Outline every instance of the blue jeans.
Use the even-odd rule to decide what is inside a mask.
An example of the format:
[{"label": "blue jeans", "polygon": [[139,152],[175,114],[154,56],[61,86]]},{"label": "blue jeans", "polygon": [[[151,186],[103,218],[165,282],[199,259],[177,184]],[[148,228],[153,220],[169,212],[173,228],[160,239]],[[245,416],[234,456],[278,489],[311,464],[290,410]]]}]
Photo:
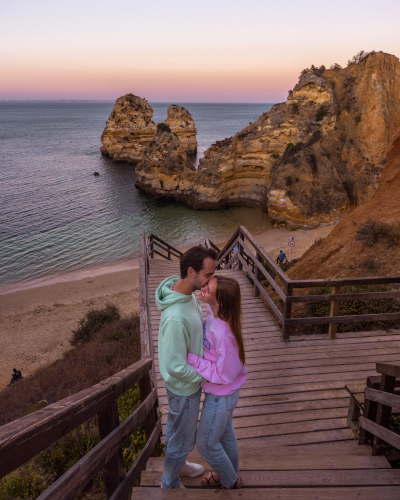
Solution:
[{"label": "blue jeans", "polygon": [[168,488],[173,488],[179,484],[180,480],[179,475],[179,471],[185,461],[188,454],[193,450],[195,446],[201,393],[201,388],[197,392],[189,396],[178,396],[167,390],[169,411],[167,420],[165,442],[165,456],[162,480],[163,487]]},{"label": "blue jeans", "polygon": [[237,474],[239,470],[239,457],[237,440],[233,423],[233,412],[237,404],[239,397],[239,389],[230,396],[215,396],[210,393],[206,393],[197,434],[196,446],[200,454],[220,477],[222,484],[227,487],[233,485],[238,479]]}]

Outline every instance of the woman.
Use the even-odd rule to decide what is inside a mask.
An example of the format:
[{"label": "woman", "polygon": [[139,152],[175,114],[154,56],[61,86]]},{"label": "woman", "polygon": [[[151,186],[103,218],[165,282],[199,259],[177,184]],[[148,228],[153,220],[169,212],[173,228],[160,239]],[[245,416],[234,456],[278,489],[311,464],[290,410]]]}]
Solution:
[{"label": "woman", "polygon": [[197,434],[196,445],[200,454],[214,470],[203,477],[202,485],[221,485],[222,489],[238,489],[244,485],[243,479],[237,476],[239,468],[239,461],[237,440],[233,424],[233,413],[239,398],[239,390],[245,382],[247,377],[247,371],[245,367],[245,355],[241,330],[241,297],[239,283],[230,277],[215,276],[201,291],[199,299],[207,304],[207,317],[204,327],[203,341],[204,349],[204,358],[194,354],[188,354],[188,363],[206,380],[201,384],[205,394],[204,402]]}]

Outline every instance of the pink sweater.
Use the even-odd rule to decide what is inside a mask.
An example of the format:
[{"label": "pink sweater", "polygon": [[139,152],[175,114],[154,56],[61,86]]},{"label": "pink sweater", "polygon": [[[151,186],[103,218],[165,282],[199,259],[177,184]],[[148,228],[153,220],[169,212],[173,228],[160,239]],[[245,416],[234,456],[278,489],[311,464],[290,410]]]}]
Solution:
[{"label": "pink sweater", "polygon": [[207,318],[204,324],[203,342],[204,350],[204,359],[198,355],[189,353],[187,361],[206,381],[202,381],[201,385],[204,391],[219,396],[227,396],[232,394],[243,386],[247,378],[247,370],[242,364],[239,357],[239,350],[228,323],[214,317],[213,313],[209,305],[207,305]]}]

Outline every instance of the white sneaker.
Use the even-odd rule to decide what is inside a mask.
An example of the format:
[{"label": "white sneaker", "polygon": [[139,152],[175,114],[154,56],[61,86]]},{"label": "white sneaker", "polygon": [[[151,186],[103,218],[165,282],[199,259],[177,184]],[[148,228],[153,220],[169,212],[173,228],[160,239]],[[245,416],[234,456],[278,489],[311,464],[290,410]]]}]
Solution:
[{"label": "white sneaker", "polygon": [[204,468],[202,465],[189,462],[185,461],[184,465],[181,468],[179,472],[179,476],[185,476],[196,477],[204,473]]},{"label": "white sneaker", "polygon": [[[175,488],[169,488],[172,489],[186,489],[180,481],[179,484],[174,487]],[[161,484],[161,488],[165,488],[162,483]]]}]

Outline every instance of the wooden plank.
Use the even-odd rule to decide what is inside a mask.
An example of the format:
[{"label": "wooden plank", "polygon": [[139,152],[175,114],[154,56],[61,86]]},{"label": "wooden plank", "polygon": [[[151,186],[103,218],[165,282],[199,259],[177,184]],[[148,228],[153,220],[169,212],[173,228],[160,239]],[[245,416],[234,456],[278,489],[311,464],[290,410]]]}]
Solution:
[{"label": "wooden plank", "polygon": [[366,430],[379,438],[387,443],[400,450],[400,435],[393,432],[389,430],[362,416],[360,418],[360,426]]},{"label": "wooden plank", "polygon": [[382,363],[377,362],[376,371],[383,374],[390,376],[396,377],[400,377],[400,364],[398,365]]},{"label": "wooden plank", "polygon": [[[295,448],[291,449],[286,448],[286,455],[282,454],[271,453],[257,454],[252,457],[250,453],[239,455],[239,461],[240,471],[290,471],[294,472],[303,471],[345,470],[354,472],[363,470],[367,470],[372,474],[386,473],[388,478],[393,471],[385,457],[362,456],[342,454],[333,454],[331,460],[329,450],[325,447],[326,457],[320,453],[314,454],[306,452],[306,446],[301,446],[301,453],[295,453]],[[163,473],[164,457],[154,459],[150,457],[145,471]],[[198,462],[208,470],[211,470],[206,461],[200,458]],[[400,479],[400,469],[393,476],[398,482]],[[199,477],[195,480],[199,483]]]},{"label": "wooden plank", "polygon": [[[391,291],[389,292],[370,292],[358,293],[340,294],[340,292],[336,293],[320,295],[302,295],[290,297],[286,298],[287,302],[294,303],[306,303],[331,302],[338,302],[346,300],[370,300],[374,299],[395,298],[400,298],[400,291]],[[340,291],[340,286],[336,286],[332,288],[338,288]]]},{"label": "wooden plank", "polygon": [[289,325],[321,324],[334,323],[360,322],[365,321],[380,321],[393,320],[400,319],[400,313],[399,312],[395,313],[386,313],[372,314],[350,315],[346,315],[334,317],[329,316],[323,317],[316,317],[294,318],[287,320]]},{"label": "wooden plank", "polygon": [[[264,471],[260,474],[259,469],[251,470],[243,470],[241,466],[240,475],[244,479],[245,489],[243,494],[250,494],[249,488],[268,488],[265,492],[267,498],[269,495],[269,488],[284,487],[284,488],[293,487],[301,488],[302,487],[325,487],[329,484],[331,487],[354,486],[385,486],[389,485],[396,486],[400,486],[400,471],[386,470],[371,470],[367,469],[363,470],[310,470],[304,469],[289,471],[284,470]],[[142,475],[141,482],[141,487],[158,487],[161,481],[162,472],[156,471],[145,470]],[[199,478],[192,478],[185,476],[181,478],[183,486],[191,489],[189,495],[191,496],[193,489],[201,487]],[[209,466],[205,470],[210,470]]]},{"label": "wooden plank", "polygon": [[[370,500],[398,500],[398,494],[399,490],[397,486],[373,486],[369,487],[343,487],[333,488],[329,487],[307,488],[257,488],[234,490],[223,493],[226,497],[238,499],[244,498],[259,499],[265,500],[266,496],[270,500],[353,500],[357,499]],[[134,489],[132,495],[132,500],[159,500],[172,498],[178,500],[188,498],[188,491],[176,489],[170,490],[158,488],[144,487]],[[189,497],[193,500],[214,500],[219,491],[212,489],[191,489]]]},{"label": "wooden plank", "polygon": [[392,394],[382,391],[370,388],[365,388],[365,398],[375,402],[377,402],[392,408],[400,408],[400,396]]},{"label": "wooden plank", "polygon": [[326,286],[330,287],[335,286],[356,286],[384,284],[393,284],[400,283],[400,276],[391,276],[387,277],[371,277],[349,278],[316,279],[310,280],[293,280],[294,288],[316,288]]},{"label": "wooden plank", "polygon": [[30,459],[59,439],[101,411],[114,401],[129,388],[136,383],[151,369],[152,363],[151,358],[140,361],[109,378],[91,387],[8,424],[0,427],[0,477],[4,476]]},{"label": "wooden plank", "polygon": [[241,440],[245,446],[254,446],[258,445],[266,447],[273,446],[291,446],[321,443],[336,442],[349,439],[354,440],[354,436],[351,430],[347,427],[347,423],[346,426],[338,429],[328,429],[299,432],[298,433],[277,435],[273,436],[261,436],[243,439]]}]

